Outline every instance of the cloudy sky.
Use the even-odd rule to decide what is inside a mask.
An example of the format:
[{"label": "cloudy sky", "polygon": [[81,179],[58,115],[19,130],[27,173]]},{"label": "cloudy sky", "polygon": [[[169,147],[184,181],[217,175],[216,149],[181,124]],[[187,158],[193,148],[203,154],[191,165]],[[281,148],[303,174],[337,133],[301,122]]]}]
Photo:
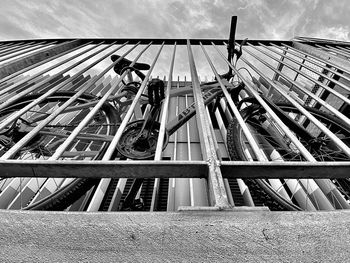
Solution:
[{"label": "cloudy sky", "polygon": [[206,0],[131,0],[127,1],[116,0],[0,0],[0,40],[38,38],[123,37],[205,38],[227,38],[231,15],[238,15],[237,37],[254,39],[290,39],[296,35],[349,40],[350,6],[348,0],[338,0],[334,1],[324,0]]},{"label": "cloudy sky", "polygon": [[[191,38],[211,38],[228,39],[231,15],[238,15],[236,39],[276,39],[289,40],[295,36],[306,36],[350,41],[349,29],[350,23],[349,13],[350,9],[348,0],[208,0],[71,0],[0,0],[0,40],[51,38]],[[159,68],[164,69],[170,58],[167,54],[171,54],[170,50],[166,50],[160,59]],[[181,63],[174,66],[180,76],[188,72],[188,64]],[[143,60],[150,62],[156,51],[152,50],[152,55],[145,55]],[[202,70],[203,66],[199,65],[199,74],[207,74],[208,68]],[[186,51],[179,48],[178,54],[186,54]],[[198,59],[199,62],[206,59]],[[165,71],[160,73],[166,75]]]}]

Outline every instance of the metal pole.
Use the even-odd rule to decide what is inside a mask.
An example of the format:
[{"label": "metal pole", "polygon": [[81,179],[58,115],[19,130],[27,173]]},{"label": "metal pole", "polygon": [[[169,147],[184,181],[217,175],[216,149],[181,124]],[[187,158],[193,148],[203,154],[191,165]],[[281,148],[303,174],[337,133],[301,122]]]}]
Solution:
[{"label": "metal pole", "polygon": [[201,91],[193,55],[190,42],[188,39],[187,44],[187,48],[189,60],[193,90],[195,100],[196,104],[196,115],[198,128],[201,132],[199,133],[203,157],[208,163],[208,176],[209,192],[211,201],[214,206],[224,209],[230,207],[227,197],[223,180],[221,172],[219,166],[219,161],[217,155],[217,150],[215,147],[213,140],[212,135],[208,126],[208,117],[206,113],[204,102]]},{"label": "metal pole", "polygon": [[[173,72],[176,50],[176,43],[175,43],[171,60],[168,78],[167,87],[165,94],[165,98],[163,104],[161,115],[160,126],[157,142],[156,150],[154,160],[156,161],[160,161],[161,159],[163,148],[164,139],[165,133],[165,128],[168,117],[168,110],[170,98],[170,92],[172,84]],[[154,182],[154,184],[151,204],[150,211],[154,211],[155,210],[157,198],[159,190],[160,179],[156,178]]]}]

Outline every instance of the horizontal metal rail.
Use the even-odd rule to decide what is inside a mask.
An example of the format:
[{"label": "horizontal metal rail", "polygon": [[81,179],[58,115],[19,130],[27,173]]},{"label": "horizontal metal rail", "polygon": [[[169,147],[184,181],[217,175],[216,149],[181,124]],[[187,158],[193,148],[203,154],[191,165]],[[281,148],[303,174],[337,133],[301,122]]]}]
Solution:
[{"label": "horizontal metal rail", "polygon": [[[14,171],[24,177],[30,177],[39,178],[49,176],[55,178],[69,178],[73,177],[84,178],[206,178],[208,170],[206,161],[168,161],[164,160],[160,161],[100,161],[96,162],[84,161],[46,161],[24,160],[21,161],[11,160],[0,162],[0,168],[2,172],[2,177],[7,178],[11,178]],[[220,168],[224,178],[295,178],[299,179],[306,178],[348,178],[350,171],[350,162],[327,162],[323,163],[297,162],[271,162],[273,163],[261,162],[229,161],[220,161]]]}]

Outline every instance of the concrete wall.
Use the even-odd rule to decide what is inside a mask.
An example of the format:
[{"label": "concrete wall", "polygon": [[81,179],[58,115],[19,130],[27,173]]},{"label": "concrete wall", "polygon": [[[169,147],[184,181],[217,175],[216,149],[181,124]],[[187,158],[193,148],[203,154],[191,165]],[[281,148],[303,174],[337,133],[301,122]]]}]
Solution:
[{"label": "concrete wall", "polygon": [[8,211],[2,210],[0,214],[0,262],[219,262],[349,262],[350,228],[350,211],[308,213],[304,212],[269,212],[265,211],[255,212],[241,211],[237,212],[225,211],[187,211],[171,213],[81,213]]}]

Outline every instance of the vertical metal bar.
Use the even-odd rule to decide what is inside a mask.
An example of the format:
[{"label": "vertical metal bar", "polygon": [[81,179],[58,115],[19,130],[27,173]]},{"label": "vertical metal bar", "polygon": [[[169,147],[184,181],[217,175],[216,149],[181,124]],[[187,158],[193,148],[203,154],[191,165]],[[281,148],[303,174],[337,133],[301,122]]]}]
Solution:
[{"label": "vertical metal bar", "polygon": [[187,40],[187,48],[189,60],[192,83],[193,87],[193,91],[196,104],[196,116],[198,128],[201,132],[199,133],[203,157],[208,163],[208,174],[209,196],[211,202],[213,206],[218,207],[224,209],[230,207],[227,197],[224,184],[223,179],[219,165],[219,161],[211,133],[209,127],[208,128],[209,123],[207,119],[208,117],[206,113],[204,102],[202,95],[195,64],[193,55],[191,45],[189,40]]},{"label": "vertical metal bar", "polygon": [[[157,141],[156,151],[155,155],[154,160],[159,161],[161,160],[162,153],[165,133],[165,127],[168,117],[168,112],[170,97],[170,92],[172,84],[173,75],[173,71],[175,59],[176,51],[176,42],[175,42],[171,60],[168,78],[167,86],[165,94],[165,97],[161,114],[160,126],[159,133]],[[156,178],[154,182],[154,187],[152,195],[152,199],[151,204],[150,211],[154,211],[157,204],[157,200],[159,189],[159,182],[160,184],[159,178]]]},{"label": "vertical metal bar", "polygon": [[154,159],[157,160],[161,160],[161,157],[164,139],[166,122],[168,118],[168,110],[170,98],[170,89],[171,91],[174,64],[176,52],[176,41],[175,43],[172,55],[170,66],[168,78],[167,87],[165,95],[165,99],[164,99],[160,122],[161,124],[158,137],[156,151]]},{"label": "vertical metal bar", "polygon": [[[169,178],[168,198],[167,199],[167,211],[175,211],[176,207],[176,194],[175,196],[177,183],[178,178]],[[173,135],[173,145],[174,145],[172,154],[174,162],[176,159],[177,161],[177,147],[176,147],[178,139],[177,136],[177,131],[169,138],[170,140]],[[174,113],[176,117],[179,113],[178,105],[179,99],[179,97],[177,97],[172,99],[172,101],[176,101],[174,104],[175,108],[173,112],[175,112]],[[180,86],[180,80],[178,75],[176,83],[176,88],[177,90]],[[171,114],[172,114],[170,110],[169,112]]]}]

